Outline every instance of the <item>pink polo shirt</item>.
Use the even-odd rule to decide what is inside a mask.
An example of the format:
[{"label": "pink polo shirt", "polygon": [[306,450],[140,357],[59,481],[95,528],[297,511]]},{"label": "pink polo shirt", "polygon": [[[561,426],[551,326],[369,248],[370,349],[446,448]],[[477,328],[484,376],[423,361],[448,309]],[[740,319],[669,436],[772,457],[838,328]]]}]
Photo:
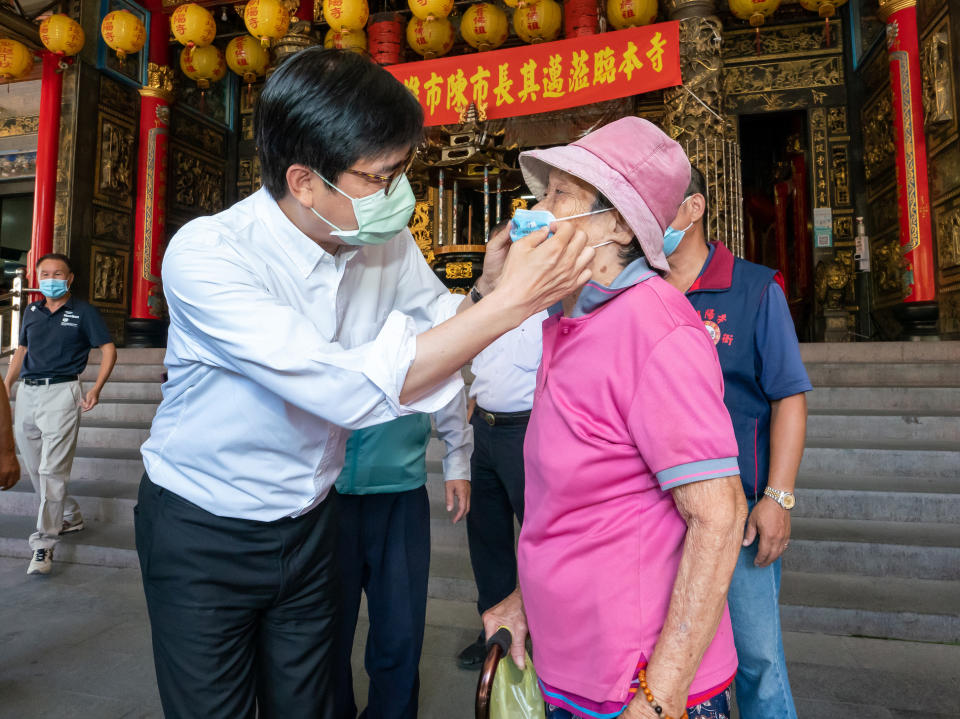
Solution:
[{"label": "pink polo shirt", "polygon": [[[639,663],[651,657],[665,620],[687,530],[668,490],[682,484],[738,474],[737,446],[729,415],[723,404],[723,380],[715,348],[696,312],[683,295],[651,272],[637,284],[619,292],[594,286],[593,291],[609,292],[613,298],[585,316],[569,318],[555,314],[543,326],[543,357],[525,443],[526,507],[518,552],[521,588],[534,647],[534,663],[540,679],[553,689],[598,703],[625,703]],[[738,666],[727,610],[689,691],[692,697],[728,681]]]}]

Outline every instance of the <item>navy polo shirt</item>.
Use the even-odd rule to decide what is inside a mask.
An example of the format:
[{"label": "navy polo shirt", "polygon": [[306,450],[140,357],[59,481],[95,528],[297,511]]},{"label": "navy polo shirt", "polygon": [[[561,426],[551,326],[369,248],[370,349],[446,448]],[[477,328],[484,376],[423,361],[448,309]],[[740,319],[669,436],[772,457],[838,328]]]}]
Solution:
[{"label": "navy polo shirt", "polygon": [[46,298],[30,304],[23,314],[19,343],[27,348],[21,377],[31,379],[40,379],[58,376],[81,374],[86,366],[90,349],[113,341],[99,312],[88,303],[71,296],[64,305],[52,314],[46,307]]}]

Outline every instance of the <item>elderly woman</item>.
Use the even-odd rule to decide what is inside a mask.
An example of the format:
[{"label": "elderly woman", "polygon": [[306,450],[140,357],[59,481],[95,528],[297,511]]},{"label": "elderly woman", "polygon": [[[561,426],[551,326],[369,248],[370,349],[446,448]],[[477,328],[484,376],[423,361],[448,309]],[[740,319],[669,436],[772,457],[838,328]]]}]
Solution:
[{"label": "elderly woman", "polygon": [[[503,624],[513,631],[512,656],[521,665],[528,622],[534,645],[534,661],[545,700],[555,709],[552,716],[656,718],[729,717],[729,689],[737,664],[725,598],[743,535],[746,506],[738,475],[736,439],[723,400],[722,375],[713,343],[690,303],[658,274],[669,269],[661,246],[690,179],[690,165],[680,147],[647,121],[632,117],[614,122],[565,147],[522,153],[520,162],[528,185],[540,200],[534,209],[574,223],[596,249],[590,282],[544,324],[542,362],[525,447],[526,513],[518,547],[520,588],[483,617],[488,636]],[[525,218],[518,218],[515,236],[523,233]]]}]

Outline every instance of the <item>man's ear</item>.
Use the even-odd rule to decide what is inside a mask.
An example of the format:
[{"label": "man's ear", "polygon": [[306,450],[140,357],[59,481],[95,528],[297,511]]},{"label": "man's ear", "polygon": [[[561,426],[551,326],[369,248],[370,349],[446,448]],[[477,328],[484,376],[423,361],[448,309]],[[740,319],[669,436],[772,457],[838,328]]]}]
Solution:
[{"label": "man's ear", "polygon": [[323,182],[314,172],[304,165],[296,164],[289,166],[286,172],[286,178],[288,191],[297,202],[306,207],[313,205],[315,188],[315,182]]},{"label": "man's ear", "polygon": [[688,198],[685,206],[687,208],[691,222],[695,223],[701,220],[704,216],[706,208],[706,199],[701,193],[695,193]]}]

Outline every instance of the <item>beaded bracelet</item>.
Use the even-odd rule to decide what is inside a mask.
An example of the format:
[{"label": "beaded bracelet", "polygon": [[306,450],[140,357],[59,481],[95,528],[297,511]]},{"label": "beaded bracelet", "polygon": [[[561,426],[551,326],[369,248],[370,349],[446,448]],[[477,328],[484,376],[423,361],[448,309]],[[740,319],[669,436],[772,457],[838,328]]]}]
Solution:
[{"label": "beaded bracelet", "polygon": [[[664,711],[661,705],[656,701],[652,692],[647,685],[646,678],[645,669],[641,669],[638,676],[641,688],[645,697],[657,715],[663,719],[672,719]],[[688,715],[685,710],[679,719],[688,719]]]}]

